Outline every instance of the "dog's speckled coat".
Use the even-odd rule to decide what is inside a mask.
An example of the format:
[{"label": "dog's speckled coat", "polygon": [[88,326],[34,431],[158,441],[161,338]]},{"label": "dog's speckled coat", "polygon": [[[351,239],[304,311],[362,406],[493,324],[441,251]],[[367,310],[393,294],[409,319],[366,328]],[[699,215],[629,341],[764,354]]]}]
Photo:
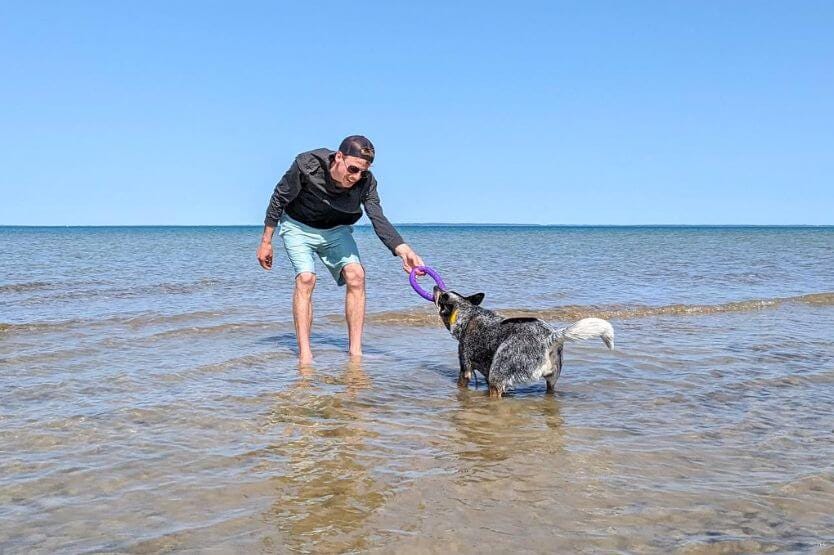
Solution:
[{"label": "dog's speckled coat", "polygon": [[596,318],[585,318],[566,328],[554,329],[542,320],[535,318],[504,318],[496,313],[479,306],[484,297],[483,293],[465,297],[453,291],[444,291],[434,287],[434,300],[443,323],[459,343],[460,376],[457,383],[463,387],[467,386],[473,371],[481,372],[488,381],[490,395],[499,397],[515,383],[526,383],[542,378],[546,379],[548,393],[552,393],[561,371],[564,341],[588,339],[600,337],[609,348],[613,348],[613,328],[609,322]]}]

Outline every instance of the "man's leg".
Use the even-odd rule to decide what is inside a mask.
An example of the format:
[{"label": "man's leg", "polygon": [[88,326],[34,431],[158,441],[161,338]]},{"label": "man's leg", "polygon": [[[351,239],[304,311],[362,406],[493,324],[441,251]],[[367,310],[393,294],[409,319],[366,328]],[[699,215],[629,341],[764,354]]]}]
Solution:
[{"label": "man's leg", "polygon": [[348,330],[349,342],[349,355],[358,357],[362,355],[362,336],[365,314],[365,271],[360,263],[349,263],[342,270],[342,275],[345,281],[346,287],[345,312]]},{"label": "man's leg", "polygon": [[312,295],[316,281],[316,274],[308,272],[302,272],[296,276],[293,300],[293,315],[295,328],[299,350],[299,363],[303,365],[308,365],[312,363],[312,353],[310,345],[310,337],[312,321]]}]

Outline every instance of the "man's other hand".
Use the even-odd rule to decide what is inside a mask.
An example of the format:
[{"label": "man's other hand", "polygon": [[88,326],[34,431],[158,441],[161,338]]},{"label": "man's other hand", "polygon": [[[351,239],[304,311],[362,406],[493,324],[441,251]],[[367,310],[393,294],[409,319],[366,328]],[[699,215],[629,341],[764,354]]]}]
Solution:
[{"label": "man's other hand", "polygon": [[262,242],[259,247],[257,253],[257,258],[260,264],[260,266],[266,270],[271,270],[273,263],[273,248],[271,243]]}]

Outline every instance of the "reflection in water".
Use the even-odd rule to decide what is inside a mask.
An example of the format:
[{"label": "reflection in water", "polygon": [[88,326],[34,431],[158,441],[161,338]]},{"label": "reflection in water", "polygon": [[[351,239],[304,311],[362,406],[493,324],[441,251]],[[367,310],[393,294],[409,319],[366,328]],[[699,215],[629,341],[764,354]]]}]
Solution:
[{"label": "reflection in water", "polygon": [[565,466],[565,458],[569,459],[562,407],[558,396],[528,396],[524,390],[520,395],[499,400],[489,398],[484,390],[461,389],[455,392],[435,422],[435,431],[431,440],[434,467],[430,473],[417,455],[410,467],[424,470],[409,488],[397,488],[385,507],[363,525],[367,534],[375,534],[381,547],[371,551],[375,553],[509,552],[520,545],[535,547],[536,552],[552,551],[550,542],[531,541],[525,530],[533,523],[547,522],[551,514],[559,509],[552,501],[559,487],[555,469]]},{"label": "reflection in water", "polygon": [[[371,430],[365,415],[369,405],[356,399],[360,391],[371,388],[372,383],[359,361],[347,362],[342,377],[336,379],[316,373],[313,367],[301,367],[295,387],[278,395],[268,417],[267,428],[280,427],[285,441],[267,446],[264,450],[265,466],[261,469],[274,475],[266,482],[274,491],[276,500],[264,516],[268,523],[275,526],[285,537],[284,546],[299,551],[337,551],[366,548],[365,539],[351,535],[369,515],[384,503],[385,493],[381,483],[372,476],[371,467],[362,457],[366,441],[378,435]],[[325,391],[333,385],[342,386],[344,390],[336,392]],[[320,379],[326,387],[316,386]]]},{"label": "reflection in water", "polygon": [[[557,463],[564,448],[563,420],[559,396],[508,398],[498,401],[489,398],[480,390],[459,390],[451,396],[449,409],[432,413],[428,406],[439,401],[423,400],[419,406],[391,405],[380,407],[372,401],[372,382],[361,363],[351,362],[338,377],[302,367],[294,387],[278,394],[263,431],[284,438],[264,448],[258,468],[276,498],[264,516],[268,526],[274,526],[282,539],[265,543],[297,551],[337,552],[373,549],[372,539],[387,536],[379,527],[408,531],[415,516],[432,505],[439,514],[448,509],[447,502],[434,497],[459,497],[461,489],[488,487],[491,482],[501,491],[510,482],[523,483],[532,475],[541,476],[541,467]],[[414,409],[425,411],[423,426],[413,426]],[[413,488],[419,482],[437,482],[438,488]],[[406,452],[389,450],[391,441],[407,447]]]},{"label": "reflection in water", "polygon": [[507,476],[515,466],[506,463],[516,457],[523,460],[533,456],[536,461],[543,457],[552,457],[564,447],[563,419],[560,413],[560,401],[552,396],[541,398],[528,398],[518,401],[511,398],[501,400],[485,398],[485,392],[462,389],[458,394],[460,409],[452,414],[451,421],[454,427],[456,451],[459,467],[460,481],[497,480]]}]

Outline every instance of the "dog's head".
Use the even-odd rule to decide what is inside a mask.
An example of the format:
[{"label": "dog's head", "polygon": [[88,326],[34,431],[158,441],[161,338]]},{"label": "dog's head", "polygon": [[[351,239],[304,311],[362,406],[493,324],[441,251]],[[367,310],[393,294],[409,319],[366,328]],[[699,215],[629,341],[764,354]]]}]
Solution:
[{"label": "dog's head", "polygon": [[459,294],[453,291],[444,291],[435,285],[433,292],[434,301],[441,319],[446,328],[451,331],[458,319],[460,315],[467,313],[470,309],[481,304],[484,298],[484,293],[479,293],[466,297]]}]

